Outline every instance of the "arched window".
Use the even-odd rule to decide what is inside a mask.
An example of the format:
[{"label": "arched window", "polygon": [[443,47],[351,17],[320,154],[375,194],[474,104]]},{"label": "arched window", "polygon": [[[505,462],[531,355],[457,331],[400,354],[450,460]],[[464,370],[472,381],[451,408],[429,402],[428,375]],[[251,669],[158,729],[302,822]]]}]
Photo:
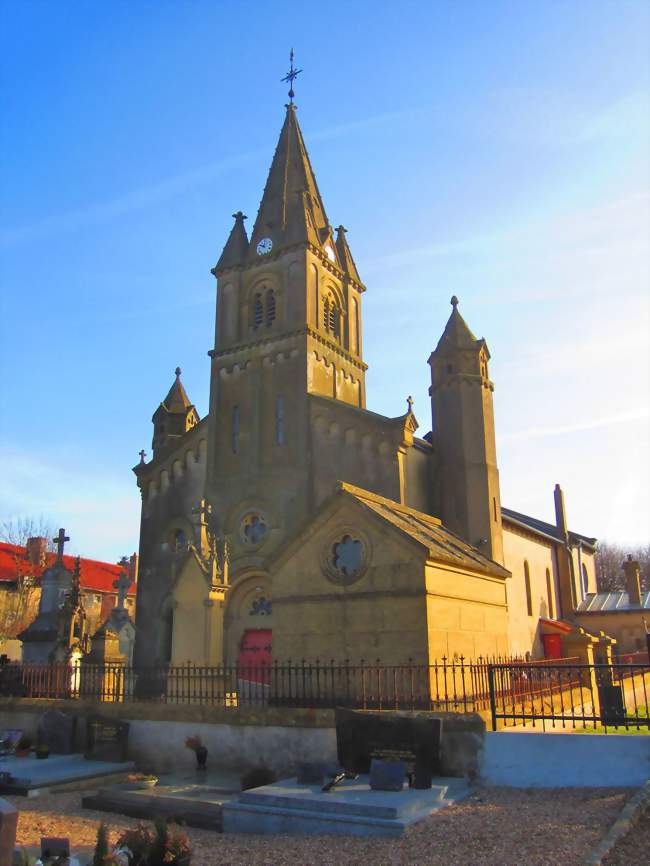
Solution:
[{"label": "arched window", "polygon": [[586,596],[588,592],[589,579],[588,574],[586,567],[584,563],[582,563],[582,569],[581,567],[582,576],[582,580],[583,596]]},{"label": "arched window", "polygon": [[353,330],[352,335],[352,351],[359,354],[360,350],[360,342],[359,335],[360,331],[359,326],[359,308],[357,299],[352,299],[352,326]]},{"label": "arched window", "polygon": [[276,399],[276,444],[283,444],[285,440],[284,411],[284,399],[282,395],[278,395]]},{"label": "arched window", "polygon": [[274,292],[272,289],[267,292],[266,297],[266,325],[271,326],[276,316],[276,301]]},{"label": "arched window", "polygon": [[252,312],[252,324],[254,329],[256,329],[262,325],[263,321],[263,310],[262,297],[260,293],[258,293],[254,296]]},{"label": "arched window", "polygon": [[529,567],[527,560],[524,563],[524,574],[526,598],[527,609],[527,613],[529,617],[533,617],[533,609],[531,585]]},{"label": "arched window", "polygon": [[240,411],[238,406],[234,406],[232,410],[231,433],[231,445],[233,454],[238,452],[238,445],[240,422]]},{"label": "arched window", "polygon": [[311,264],[311,269],[313,293],[314,307],[314,318],[313,320],[316,327],[318,327],[319,321],[319,296],[318,275],[318,271],[315,265]]},{"label": "arched window", "polygon": [[340,333],[340,311],[332,294],[325,296],[323,303],[323,329],[338,340]]},{"label": "arched window", "polygon": [[554,608],[553,591],[553,586],[550,571],[547,567],[546,572],[546,582],[548,605],[548,615],[551,620],[555,618]]}]

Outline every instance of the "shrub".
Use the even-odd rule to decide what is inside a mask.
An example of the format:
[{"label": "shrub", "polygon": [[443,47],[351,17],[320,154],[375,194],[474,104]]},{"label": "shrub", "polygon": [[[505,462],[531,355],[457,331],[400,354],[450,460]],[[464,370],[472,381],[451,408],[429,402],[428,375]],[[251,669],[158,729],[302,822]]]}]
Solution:
[{"label": "shrub", "polygon": [[92,861],[92,866],[105,866],[105,862],[109,852],[108,830],[105,823],[101,822],[98,827],[94,855]]},{"label": "shrub", "polygon": [[149,827],[140,821],[135,828],[129,829],[123,832],[117,841],[116,848],[120,849],[127,848],[132,852],[132,856],[131,866],[145,866],[148,862],[148,858],[154,839],[154,837]]}]

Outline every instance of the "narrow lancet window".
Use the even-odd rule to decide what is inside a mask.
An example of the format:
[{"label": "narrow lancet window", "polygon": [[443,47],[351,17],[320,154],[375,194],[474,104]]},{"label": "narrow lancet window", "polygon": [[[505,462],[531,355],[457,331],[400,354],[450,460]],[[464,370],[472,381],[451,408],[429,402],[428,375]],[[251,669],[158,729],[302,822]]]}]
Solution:
[{"label": "narrow lancet window", "polygon": [[285,412],[284,399],[282,395],[278,395],[276,399],[276,444],[284,444],[285,438]]},{"label": "narrow lancet window", "polygon": [[239,406],[234,406],[232,410],[231,435],[231,444],[233,453],[238,453],[239,443],[240,413]]},{"label": "narrow lancet window", "polygon": [[273,290],[268,290],[266,297],[266,325],[271,326],[276,316],[276,302],[275,295]]},{"label": "narrow lancet window", "polygon": [[256,329],[262,325],[263,321],[263,307],[261,295],[259,293],[255,295],[253,305],[253,327]]},{"label": "narrow lancet window", "polygon": [[524,563],[524,574],[526,598],[527,612],[529,617],[533,617],[533,608],[531,584],[529,568],[529,564],[526,560]]}]

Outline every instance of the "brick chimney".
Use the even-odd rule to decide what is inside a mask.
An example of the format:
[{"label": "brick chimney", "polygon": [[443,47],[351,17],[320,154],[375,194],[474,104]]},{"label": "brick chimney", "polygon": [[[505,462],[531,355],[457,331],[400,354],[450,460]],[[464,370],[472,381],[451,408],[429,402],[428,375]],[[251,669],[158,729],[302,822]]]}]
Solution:
[{"label": "brick chimney", "polygon": [[29,537],[26,544],[26,554],[29,561],[35,566],[42,567],[46,564],[47,539],[44,537]]},{"label": "brick chimney", "polygon": [[556,484],[554,490],[554,497],[556,524],[557,529],[561,537],[565,542],[568,538],[568,534],[565,503],[564,500],[564,494],[559,484]]},{"label": "brick chimney", "polygon": [[641,606],[640,576],[640,566],[638,562],[634,560],[631,555],[628,555],[622,566],[625,575],[627,592],[630,606]]}]

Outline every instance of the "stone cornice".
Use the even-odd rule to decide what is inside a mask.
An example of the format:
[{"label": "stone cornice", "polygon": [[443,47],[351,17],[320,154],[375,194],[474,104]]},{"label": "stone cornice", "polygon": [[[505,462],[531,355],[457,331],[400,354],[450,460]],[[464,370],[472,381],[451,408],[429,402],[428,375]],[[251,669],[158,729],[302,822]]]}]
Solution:
[{"label": "stone cornice", "polygon": [[213,360],[226,358],[230,356],[235,356],[251,349],[281,342],[288,339],[303,336],[308,336],[325,346],[336,354],[343,358],[356,368],[364,372],[368,369],[366,364],[350,353],[335,341],[308,325],[290,331],[286,331],[273,335],[268,335],[259,339],[236,344],[222,350],[212,349],[207,353]]}]

